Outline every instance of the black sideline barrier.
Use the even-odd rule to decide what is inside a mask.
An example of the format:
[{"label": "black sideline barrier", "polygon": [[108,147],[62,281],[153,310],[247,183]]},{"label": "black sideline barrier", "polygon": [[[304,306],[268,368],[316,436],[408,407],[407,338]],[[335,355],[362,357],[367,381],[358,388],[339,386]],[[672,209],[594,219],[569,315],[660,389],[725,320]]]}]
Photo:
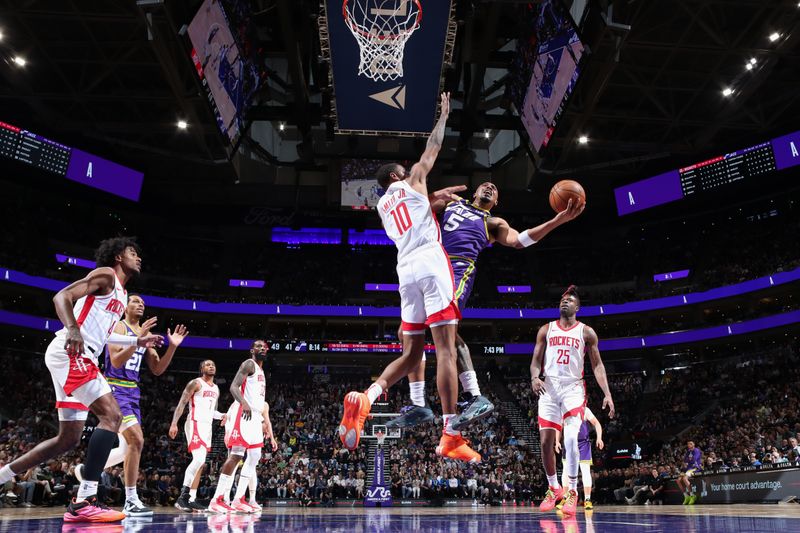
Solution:
[{"label": "black sideline barrier", "polygon": [[[711,473],[694,476],[690,481],[696,493],[699,497],[696,503],[701,504],[752,503],[776,503],[791,496],[800,497],[800,468],[794,466],[788,467],[748,468],[740,471]],[[665,496],[665,504],[681,504],[683,500],[683,495],[678,488],[675,480],[669,480]]]}]

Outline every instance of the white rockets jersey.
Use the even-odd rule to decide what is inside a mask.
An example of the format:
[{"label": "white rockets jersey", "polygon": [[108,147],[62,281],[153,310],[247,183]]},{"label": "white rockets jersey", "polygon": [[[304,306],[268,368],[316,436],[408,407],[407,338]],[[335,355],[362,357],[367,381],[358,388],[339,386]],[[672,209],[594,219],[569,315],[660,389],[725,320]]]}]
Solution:
[{"label": "white rockets jersey", "polygon": [[584,357],[585,347],[584,332],[585,324],[578,322],[567,330],[561,328],[559,321],[552,321],[548,326],[546,350],[544,356],[544,377],[560,384],[565,384],[583,379],[584,371]]},{"label": "white rockets jersey", "polygon": [[[102,296],[87,295],[81,298],[76,302],[73,312],[80,330],[81,335],[84,341],[85,351],[84,355],[97,363],[97,359],[106,343],[108,338],[121,318],[127,306],[127,292],[116,275],[114,288],[109,294]],[[55,335],[65,337],[67,332],[65,327]]]},{"label": "white rockets jersey", "polygon": [[244,399],[251,408],[252,412],[260,414],[263,410],[265,404],[266,384],[264,372],[256,363],[255,368],[255,373],[246,377],[242,384],[241,392]]},{"label": "white rockets jersey", "polygon": [[190,411],[189,416],[192,421],[211,423],[213,418],[219,396],[219,387],[215,384],[209,385],[204,379],[199,378],[201,388],[190,397]]},{"label": "white rockets jersey", "polygon": [[427,244],[441,241],[441,237],[438,222],[433,214],[430,203],[427,197],[414,190],[406,181],[398,181],[391,184],[379,201],[377,207],[381,220],[388,237],[393,240],[398,250],[398,261],[415,250]]}]

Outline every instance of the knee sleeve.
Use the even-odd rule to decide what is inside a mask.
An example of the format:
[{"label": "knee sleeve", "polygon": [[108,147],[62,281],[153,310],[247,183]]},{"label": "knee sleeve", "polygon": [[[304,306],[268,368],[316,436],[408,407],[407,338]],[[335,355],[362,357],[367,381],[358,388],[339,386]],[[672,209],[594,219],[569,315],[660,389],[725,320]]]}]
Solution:
[{"label": "knee sleeve", "polygon": [[192,460],[186,470],[183,485],[189,487],[191,486],[198,470],[202,467],[205,462],[207,454],[207,450],[203,447],[201,447],[192,451]]},{"label": "knee sleeve", "polygon": [[256,472],[256,468],[261,457],[261,448],[256,448],[247,450],[245,458],[244,464],[241,471],[240,476],[250,477],[254,476]]},{"label": "knee sleeve", "polygon": [[592,485],[592,478],[590,468],[591,465],[589,463],[585,463],[581,462],[580,465],[580,469],[582,477],[582,480],[584,488],[590,488]]}]

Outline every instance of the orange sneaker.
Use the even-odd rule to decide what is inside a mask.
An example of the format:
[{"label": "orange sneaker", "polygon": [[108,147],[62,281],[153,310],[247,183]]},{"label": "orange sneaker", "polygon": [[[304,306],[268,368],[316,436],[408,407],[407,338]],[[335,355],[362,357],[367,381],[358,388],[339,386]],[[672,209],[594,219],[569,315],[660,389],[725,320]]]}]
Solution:
[{"label": "orange sneaker", "polygon": [[566,493],[565,502],[561,510],[566,516],[573,516],[576,514],[576,510],[578,501],[578,493],[574,490],[570,490]]},{"label": "orange sneaker", "polygon": [[436,454],[445,457],[471,463],[479,463],[482,459],[481,455],[469,447],[469,442],[460,435],[451,435],[444,432],[436,449]]},{"label": "orange sneaker", "polygon": [[358,446],[360,439],[360,435],[371,407],[367,394],[353,391],[346,395],[344,401],[344,412],[342,420],[339,427],[339,436],[342,443],[348,450],[355,450]]},{"label": "orange sneaker", "polygon": [[547,512],[552,511],[556,505],[564,496],[565,492],[562,487],[556,488],[550,487],[548,490],[544,499],[541,503],[539,507],[540,511]]}]

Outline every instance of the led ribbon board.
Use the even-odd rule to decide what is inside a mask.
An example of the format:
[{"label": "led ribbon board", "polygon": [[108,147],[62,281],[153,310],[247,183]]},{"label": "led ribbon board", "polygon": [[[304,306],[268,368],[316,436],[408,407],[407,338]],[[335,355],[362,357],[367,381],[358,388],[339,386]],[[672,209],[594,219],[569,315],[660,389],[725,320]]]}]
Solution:
[{"label": "led ribbon board", "polygon": [[320,32],[323,54],[330,58],[337,133],[426,135],[432,130],[436,116],[444,64],[449,62],[455,38],[455,23],[451,19],[451,0],[325,0],[324,13],[320,20]]}]

